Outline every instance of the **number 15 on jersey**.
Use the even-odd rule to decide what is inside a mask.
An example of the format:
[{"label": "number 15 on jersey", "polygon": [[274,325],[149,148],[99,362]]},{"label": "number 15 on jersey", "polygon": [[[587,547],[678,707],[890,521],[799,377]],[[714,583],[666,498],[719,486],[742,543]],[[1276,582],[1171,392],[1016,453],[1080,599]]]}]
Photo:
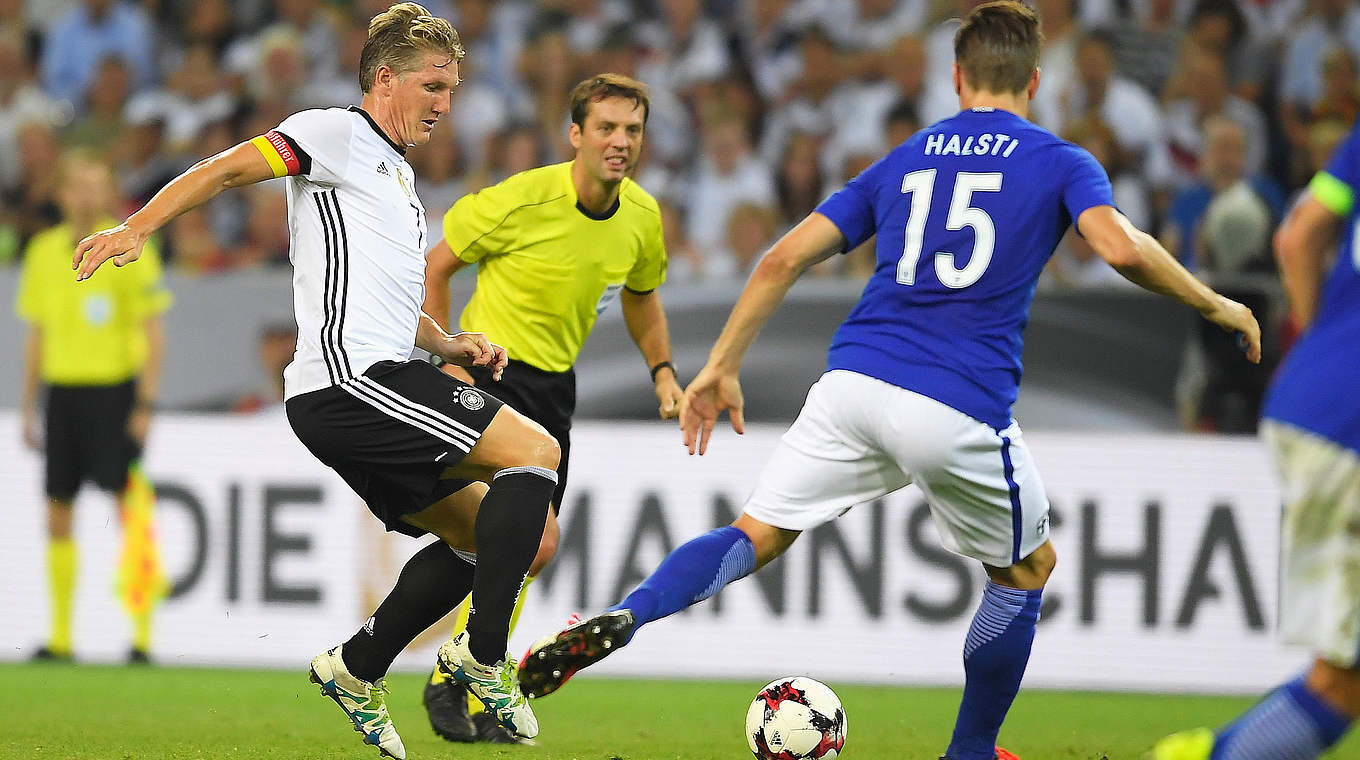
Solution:
[{"label": "number 15 on jersey", "polygon": [[[1001,172],[978,173],[958,172],[956,177],[945,224],[947,231],[958,231],[970,226],[974,233],[974,247],[968,263],[960,269],[955,266],[955,253],[946,251],[934,252],[935,272],[940,282],[949,288],[960,289],[972,285],[982,276],[989,264],[995,247],[995,229],[991,218],[984,210],[971,205],[973,194],[977,192],[999,192],[1002,187],[1003,176]],[[930,208],[937,168],[909,172],[903,178],[901,192],[911,194],[911,204],[906,229],[904,250],[897,269],[897,283],[910,286],[915,284],[917,266],[923,249],[925,228]]]}]

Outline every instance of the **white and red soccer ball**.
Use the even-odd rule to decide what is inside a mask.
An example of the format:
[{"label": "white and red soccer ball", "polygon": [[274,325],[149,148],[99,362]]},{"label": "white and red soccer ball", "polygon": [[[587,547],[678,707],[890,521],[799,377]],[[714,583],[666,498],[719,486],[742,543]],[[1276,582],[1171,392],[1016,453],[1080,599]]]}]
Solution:
[{"label": "white and red soccer ball", "polygon": [[846,715],[839,699],[829,687],[811,678],[797,676],[778,679],[761,689],[748,709],[745,725],[749,748],[759,760],[834,760],[842,750],[847,732]]}]

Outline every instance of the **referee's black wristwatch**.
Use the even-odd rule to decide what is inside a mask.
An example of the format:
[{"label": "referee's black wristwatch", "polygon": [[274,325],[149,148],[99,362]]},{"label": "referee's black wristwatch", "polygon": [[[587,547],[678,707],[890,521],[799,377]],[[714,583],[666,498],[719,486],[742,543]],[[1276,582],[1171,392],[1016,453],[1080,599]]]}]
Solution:
[{"label": "referee's black wristwatch", "polygon": [[658,372],[668,367],[676,376],[678,381],[678,374],[675,367],[670,360],[660,362],[649,369],[652,382],[655,383]]}]

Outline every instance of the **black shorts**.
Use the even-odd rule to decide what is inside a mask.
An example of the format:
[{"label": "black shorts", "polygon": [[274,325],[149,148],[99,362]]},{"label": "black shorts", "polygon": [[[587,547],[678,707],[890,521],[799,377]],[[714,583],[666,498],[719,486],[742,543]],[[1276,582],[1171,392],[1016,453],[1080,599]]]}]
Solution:
[{"label": "black shorts", "polygon": [[84,480],[91,480],[104,491],[120,492],[126,484],[130,462],[140,454],[139,446],[128,436],[127,426],[135,398],[135,380],[111,386],[48,386],[45,419],[45,486],[47,495],[52,499],[71,500]]},{"label": "black shorts", "polygon": [[574,370],[558,373],[545,371],[523,362],[511,360],[506,367],[500,381],[491,381],[491,371],[478,367],[467,368],[477,388],[486,390],[522,414],[539,423],[558,441],[561,451],[557,484],[553,499],[553,509],[559,513],[567,481],[569,459],[571,420],[576,404],[576,380]]},{"label": "black shorts", "polygon": [[338,472],[389,530],[418,537],[426,532],[401,520],[401,516],[414,513],[467,486],[471,481],[440,478],[443,472],[464,458],[503,405],[500,401],[443,373],[425,361],[378,362],[354,380],[291,398],[285,403],[288,420],[299,439],[321,461]]}]

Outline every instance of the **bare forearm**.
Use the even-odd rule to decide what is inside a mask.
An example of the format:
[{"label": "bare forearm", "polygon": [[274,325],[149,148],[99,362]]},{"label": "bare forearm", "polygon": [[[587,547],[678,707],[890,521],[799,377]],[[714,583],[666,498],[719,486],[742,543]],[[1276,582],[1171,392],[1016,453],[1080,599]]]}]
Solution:
[{"label": "bare forearm", "polygon": [[450,314],[451,290],[451,277],[467,264],[454,255],[446,241],[441,241],[426,255],[424,312],[432,318],[444,331],[452,330]]},{"label": "bare forearm", "polygon": [[34,326],[29,329],[25,347],[24,370],[21,409],[28,410],[35,408],[40,384],[40,368],[42,335],[41,328]]},{"label": "bare forearm", "polygon": [[786,263],[776,256],[766,256],[756,267],[709,356],[708,363],[722,370],[734,370],[740,367],[742,359],[759,332],[778,307],[789,290],[802,272],[802,268]]},{"label": "bare forearm", "polygon": [[1202,313],[1207,313],[1215,307],[1218,296],[1212,289],[1195,277],[1167,252],[1157,240],[1145,233],[1136,230],[1132,233],[1136,254],[1129,261],[1112,264],[1116,270],[1128,280],[1152,292],[1175,298]]},{"label": "bare forearm", "polygon": [[672,357],[667,324],[663,306],[658,291],[653,291],[642,296],[625,290],[622,297],[622,308],[625,322],[631,337],[641,352],[648,367],[653,367],[662,362],[670,361]]},{"label": "bare forearm", "polygon": [[450,336],[430,315],[422,311],[419,320],[416,336],[416,347],[436,355],[443,356],[440,350],[447,342]]},{"label": "bare forearm", "polygon": [[273,177],[273,173],[265,159],[254,146],[248,143],[241,144],[198,162],[165,186],[144,206],[127,220],[127,225],[145,237],[179,215],[206,202],[224,190],[262,181]]},{"label": "bare forearm", "polygon": [[148,320],[147,327],[148,352],[146,361],[137,381],[136,400],[139,405],[150,407],[158,396],[163,364],[164,348],[164,333],[163,326],[159,318]]}]

